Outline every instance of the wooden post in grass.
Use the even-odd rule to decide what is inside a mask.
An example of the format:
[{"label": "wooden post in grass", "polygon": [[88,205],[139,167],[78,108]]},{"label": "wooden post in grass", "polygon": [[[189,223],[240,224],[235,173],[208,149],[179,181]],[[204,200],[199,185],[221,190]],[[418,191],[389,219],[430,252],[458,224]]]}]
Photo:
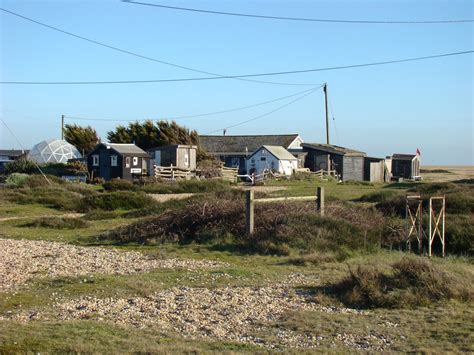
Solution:
[{"label": "wooden post in grass", "polygon": [[248,234],[252,234],[254,230],[254,192],[253,190],[250,190],[246,191],[246,233]]},{"label": "wooden post in grass", "polygon": [[324,196],[324,187],[317,187],[316,198],[317,210],[323,217],[324,213],[324,203],[325,205]]}]

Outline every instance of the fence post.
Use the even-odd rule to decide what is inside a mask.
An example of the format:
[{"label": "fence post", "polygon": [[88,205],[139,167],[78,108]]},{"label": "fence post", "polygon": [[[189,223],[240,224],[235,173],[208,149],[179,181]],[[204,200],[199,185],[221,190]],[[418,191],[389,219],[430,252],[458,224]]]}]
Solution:
[{"label": "fence post", "polygon": [[254,230],[254,192],[253,190],[250,190],[246,191],[246,233],[248,234],[252,234]]},{"label": "fence post", "polygon": [[324,198],[324,187],[317,187],[317,202],[316,200],[317,207],[317,211],[321,214],[319,215],[324,215],[324,203],[325,205]]}]

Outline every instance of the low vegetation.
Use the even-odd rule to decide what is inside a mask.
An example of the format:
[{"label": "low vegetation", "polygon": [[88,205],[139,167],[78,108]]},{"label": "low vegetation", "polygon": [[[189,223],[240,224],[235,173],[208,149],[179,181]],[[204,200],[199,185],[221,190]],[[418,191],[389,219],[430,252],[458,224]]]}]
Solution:
[{"label": "low vegetation", "polygon": [[467,275],[459,276],[441,269],[428,260],[412,257],[406,257],[391,265],[391,271],[385,272],[374,266],[359,266],[354,270],[349,267],[349,275],[341,281],[330,286],[330,293],[339,299],[345,304],[354,307],[372,308],[377,307],[399,308],[404,307],[425,306],[440,301],[453,299],[461,301],[473,301],[474,293],[471,286],[474,279]]},{"label": "low vegetation", "polygon": [[72,229],[85,228],[89,226],[89,223],[85,220],[79,218],[67,217],[41,217],[23,225],[25,227],[41,228],[64,229]]}]

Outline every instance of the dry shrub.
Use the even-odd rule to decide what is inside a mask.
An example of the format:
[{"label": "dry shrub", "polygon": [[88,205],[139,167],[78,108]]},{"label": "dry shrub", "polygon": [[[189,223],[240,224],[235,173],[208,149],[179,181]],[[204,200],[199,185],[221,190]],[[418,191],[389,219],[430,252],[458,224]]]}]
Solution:
[{"label": "dry shrub", "polygon": [[208,243],[217,246],[238,249],[242,251],[268,254],[289,255],[291,248],[308,252],[316,250],[338,251],[344,248],[357,250],[366,247],[378,247],[379,243],[378,234],[352,225],[349,221],[358,219],[354,214],[359,210],[359,219],[366,219],[365,228],[373,224],[373,212],[352,208],[351,213],[343,212],[336,208],[326,217],[321,217],[316,213],[314,204],[297,202],[268,204],[256,204],[255,209],[255,232],[251,235],[245,235],[245,219],[244,204],[241,193],[225,192],[204,199],[186,201],[182,208],[165,211],[161,214],[112,231],[99,237],[121,243],[145,243],[168,242],[187,243],[191,242]]},{"label": "dry shrub", "polygon": [[359,307],[386,307],[395,308],[428,305],[432,303],[450,299],[456,299],[462,301],[473,301],[474,295],[470,285],[470,280],[466,281],[449,272],[442,270],[431,262],[420,258],[405,257],[398,262],[391,265],[391,273],[384,273],[375,265],[359,266],[354,270],[349,267],[349,275],[338,283],[329,287],[332,293],[347,305]]}]

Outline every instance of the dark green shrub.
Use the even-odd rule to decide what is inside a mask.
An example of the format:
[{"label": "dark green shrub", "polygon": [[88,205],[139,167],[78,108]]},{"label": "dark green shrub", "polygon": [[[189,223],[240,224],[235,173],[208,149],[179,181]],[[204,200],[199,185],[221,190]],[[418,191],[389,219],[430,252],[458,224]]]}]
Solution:
[{"label": "dark green shrub", "polygon": [[85,228],[89,226],[88,222],[84,220],[79,218],[61,217],[41,217],[29,223],[22,225],[25,227],[47,228],[58,229],[74,229]]},{"label": "dark green shrub", "polygon": [[4,168],[4,173],[8,175],[15,173],[33,174],[34,173],[38,172],[38,169],[33,161],[29,160],[25,158],[21,158],[13,161],[6,164]]},{"label": "dark green shrub", "polygon": [[121,190],[131,191],[134,189],[134,185],[131,181],[120,179],[113,179],[109,181],[108,181],[103,184],[104,189],[108,191],[123,191]]},{"label": "dark green shrub", "polygon": [[86,212],[97,209],[100,209],[108,211],[119,210],[129,210],[142,208],[147,206],[151,206],[156,203],[152,198],[141,192],[121,191],[119,192],[102,193],[84,197],[79,208],[80,211]]},{"label": "dark green shrub", "polygon": [[358,199],[356,201],[365,202],[378,203],[391,201],[394,197],[399,195],[399,192],[398,192],[391,190],[382,190],[364,195]]}]

